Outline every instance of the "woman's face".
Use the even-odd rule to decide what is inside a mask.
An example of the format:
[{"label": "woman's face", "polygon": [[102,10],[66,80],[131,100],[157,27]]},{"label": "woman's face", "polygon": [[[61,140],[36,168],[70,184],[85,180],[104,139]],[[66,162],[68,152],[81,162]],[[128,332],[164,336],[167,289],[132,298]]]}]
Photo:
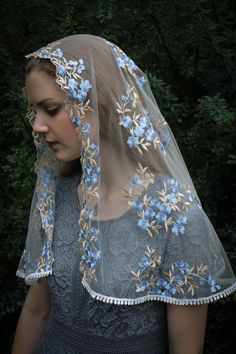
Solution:
[{"label": "woman's face", "polygon": [[33,125],[33,130],[35,133],[42,134],[52,150],[54,151],[56,159],[63,161],[71,161],[80,157],[81,153],[81,140],[76,132],[76,129],[71,120],[68,112],[65,108],[65,92],[61,90],[58,84],[56,84],[55,79],[44,72],[32,70],[26,79],[26,86],[29,99],[34,106],[36,111],[36,118]]}]

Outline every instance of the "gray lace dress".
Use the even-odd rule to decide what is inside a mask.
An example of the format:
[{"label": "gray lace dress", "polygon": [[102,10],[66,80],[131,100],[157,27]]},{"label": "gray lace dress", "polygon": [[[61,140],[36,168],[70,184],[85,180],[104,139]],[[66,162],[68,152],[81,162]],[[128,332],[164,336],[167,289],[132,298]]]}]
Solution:
[{"label": "gray lace dress", "polygon": [[[76,189],[79,180],[79,176],[71,178],[67,177],[60,178],[56,195],[56,218],[53,244],[54,258],[54,274],[48,277],[51,300],[51,311],[45,331],[33,354],[73,354],[126,353],[149,354],[164,354],[166,345],[166,304],[154,301],[132,306],[107,304],[93,299],[81,284],[81,274],[79,270],[80,257],[78,241],[78,213],[80,206],[77,198]],[[102,222],[103,232],[114,237],[119,237],[119,232],[130,232],[129,214],[119,218],[114,222],[110,221]]]}]

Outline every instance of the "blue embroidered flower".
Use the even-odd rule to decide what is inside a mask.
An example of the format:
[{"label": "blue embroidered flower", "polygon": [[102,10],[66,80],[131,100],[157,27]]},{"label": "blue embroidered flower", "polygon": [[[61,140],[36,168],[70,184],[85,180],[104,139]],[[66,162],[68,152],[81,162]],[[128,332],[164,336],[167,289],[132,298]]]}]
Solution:
[{"label": "blue embroidered flower", "polygon": [[201,286],[204,286],[204,293],[208,287],[212,294],[221,289],[220,285],[216,283],[215,278],[214,280],[210,274],[207,278],[202,275],[208,271],[208,267],[203,265],[195,266],[191,266],[182,260],[169,264],[169,270],[165,270],[162,277],[159,276],[159,270],[164,269],[159,267],[161,264],[161,257],[156,254],[154,249],[150,249],[148,245],[144,256],[139,263],[139,267],[138,272],[132,272],[134,281],[136,285],[136,292],[142,292],[146,294],[159,295],[166,297],[175,297],[176,294],[180,295],[182,299],[187,299],[195,294]]},{"label": "blue embroidered flower", "polygon": [[88,92],[90,88],[92,88],[91,84],[90,84],[89,80],[84,80],[82,79],[80,83],[80,87],[81,91],[85,92],[87,95],[87,91]]},{"label": "blue embroidered flower", "polygon": [[144,82],[148,82],[147,81],[143,75],[142,77],[138,77],[138,84],[139,82],[140,86],[142,86],[146,83]]},{"label": "blue embroidered flower", "polygon": [[42,251],[42,255],[41,255],[40,259],[37,264],[37,270],[38,268],[40,272],[42,269],[42,264],[43,266],[44,271],[51,271],[51,270],[52,257],[51,246],[48,240],[47,240],[43,247]]},{"label": "blue embroidered flower", "polygon": [[176,284],[180,286],[183,285],[183,277],[179,274],[178,274],[172,278],[174,279],[174,280]]},{"label": "blue embroidered flower", "polygon": [[167,198],[170,202],[175,204],[176,202],[177,204],[177,198],[176,193],[172,193],[174,192],[171,193],[166,195]]},{"label": "blue embroidered flower", "polygon": [[81,131],[81,132],[84,137],[88,137],[90,135],[90,131],[91,125],[88,123],[84,123],[83,125],[82,123],[80,127]]},{"label": "blue embroidered flower", "polygon": [[81,121],[79,117],[75,116],[72,117],[72,122],[76,127],[80,127],[81,125]]},{"label": "blue embroidered flower", "polygon": [[136,147],[140,144],[140,140],[139,142],[138,137],[134,136],[130,136],[127,141],[128,145],[132,148],[138,148]]},{"label": "blue embroidered flower", "polygon": [[46,260],[50,260],[51,252],[51,247],[48,240],[47,240],[43,247],[42,252],[42,258],[43,256]]},{"label": "blue embroidered flower", "polygon": [[54,214],[52,210],[53,209],[49,209],[47,215],[42,218],[42,225],[44,229],[48,228],[53,225],[54,221]]},{"label": "blue embroidered flower", "polygon": [[92,150],[97,150],[97,152],[99,152],[99,148],[97,144],[96,143],[92,143],[91,142],[90,147]]},{"label": "blue embroidered flower", "polygon": [[[172,145],[171,143],[172,141],[170,133],[168,131],[163,134],[162,132],[163,139],[162,137],[162,141],[163,145],[170,148]],[[160,134],[161,134],[161,132],[157,132]]]},{"label": "blue embroidered flower", "polygon": [[82,73],[83,70],[84,72],[85,68],[85,67],[83,59],[79,59],[79,65],[77,69],[77,73],[80,74]]},{"label": "blue embroidered flower", "polygon": [[135,71],[137,68],[136,64],[124,53],[118,57],[117,58],[117,63],[120,68],[125,68],[126,66],[132,70],[133,71]]},{"label": "blue embroidered flower", "polygon": [[142,291],[142,292],[149,288],[150,284],[147,280],[142,280],[140,284],[140,291]]},{"label": "blue embroidered flower", "polygon": [[46,193],[44,192],[40,192],[38,198],[39,201],[41,202],[45,201],[46,197]]},{"label": "blue embroidered flower", "polygon": [[149,258],[147,257],[145,255],[139,263],[139,267],[141,268],[141,271],[144,271],[145,269],[146,268],[152,265],[151,264],[151,263]]},{"label": "blue embroidered flower", "polygon": [[180,224],[175,223],[172,228],[173,235],[174,234],[177,236],[183,235],[185,230],[184,226]]},{"label": "blue embroidered flower", "polygon": [[90,268],[94,268],[94,267],[99,259],[101,259],[101,252],[98,250],[91,251],[91,249],[89,245],[87,243],[85,249],[85,253],[82,257],[82,259],[86,265]]},{"label": "blue embroidered flower", "polygon": [[121,95],[121,98],[122,102],[127,103],[132,101],[132,97],[130,92],[128,90],[125,95]]},{"label": "blue embroidered flower", "polygon": [[172,284],[171,284],[166,280],[162,278],[158,278],[156,282],[156,285],[159,291],[158,290],[158,294],[164,295],[164,296],[168,297],[172,297],[176,292],[176,287]]},{"label": "blue embroidered flower", "polygon": [[95,243],[97,242],[100,236],[99,230],[94,227],[91,227],[90,231],[92,236],[92,237],[91,241]]},{"label": "blue embroidered flower", "polygon": [[125,115],[121,123],[121,125],[122,125],[126,128],[131,128],[133,124],[133,122],[130,116],[126,115]]},{"label": "blue embroidered flower", "polygon": [[55,175],[53,171],[51,169],[47,168],[42,168],[39,172],[39,177],[42,181],[42,185],[46,188],[48,188],[52,182],[55,177]]},{"label": "blue embroidered flower", "polygon": [[164,145],[161,143],[158,144],[158,145],[160,152],[164,154],[165,155],[166,155],[166,151]]},{"label": "blue embroidered flower", "polygon": [[144,213],[144,216],[149,219],[152,220],[153,220],[156,214],[153,209],[149,208],[147,208]]},{"label": "blue embroidered flower", "polygon": [[54,50],[52,54],[57,57],[60,58],[64,57],[63,56],[63,53],[61,49],[59,48],[58,47],[55,51]]},{"label": "blue embroidered flower", "polygon": [[90,221],[93,217],[94,212],[94,208],[90,208],[86,206],[85,205],[85,210],[87,214],[88,219],[90,219]]},{"label": "blue embroidered flower", "polygon": [[175,262],[175,265],[178,270],[179,270],[182,275],[185,275],[190,273],[191,271],[191,269],[188,263],[182,261],[179,261]]},{"label": "blue embroidered flower", "polygon": [[91,174],[92,170],[93,169],[91,165],[87,162],[84,166],[84,171],[86,176]]},{"label": "blue embroidered flower", "polygon": [[94,174],[90,176],[87,176],[85,179],[85,183],[90,186],[93,186],[97,184],[98,180],[97,176]]},{"label": "blue embroidered flower", "polygon": [[100,174],[100,167],[96,165],[94,166],[93,166],[87,161],[84,166],[84,175],[83,179],[84,183],[88,185],[88,186],[92,186],[97,185]]},{"label": "blue embroidered flower", "polygon": [[208,278],[208,282],[210,286],[211,292],[214,293],[218,291],[220,288],[221,290],[221,286],[215,283],[217,282],[213,279],[212,278],[210,275]]},{"label": "blue embroidered flower", "polygon": [[158,278],[156,282],[157,287],[161,288],[159,287],[166,287],[164,286],[168,283],[167,282],[166,280],[162,278]]},{"label": "blue embroidered flower", "polygon": [[179,224],[183,224],[186,225],[187,223],[187,217],[185,216],[180,215],[177,220],[178,225]]},{"label": "blue embroidered flower", "polygon": [[150,202],[150,206],[155,210],[158,211],[156,210],[160,210],[161,204],[157,199],[153,198],[152,198]]},{"label": "blue embroidered flower", "polygon": [[175,224],[174,224],[172,228],[172,232],[177,236],[183,235],[185,230],[184,224],[185,226],[187,223],[187,217],[180,215],[177,220]]},{"label": "blue embroidered flower", "polygon": [[42,57],[45,59],[49,59],[51,56],[51,54],[46,50],[44,51],[42,51]]},{"label": "blue embroidered flower", "polygon": [[72,78],[71,77],[68,81],[69,92],[68,93],[68,97],[73,100],[78,100],[81,102],[83,102],[87,97],[89,91],[92,86],[88,80],[83,80],[82,78],[80,82],[79,82]]},{"label": "blue embroidered flower", "polygon": [[68,74],[66,69],[63,65],[59,65],[57,68],[57,72],[60,76],[64,77]]},{"label": "blue embroidered flower", "polygon": [[177,190],[175,189],[179,187],[178,183],[175,179],[171,178],[173,179],[168,178],[167,181],[167,185],[172,188],[172,191],[174,192]]},{"label": "blue embroidered flower", "polygon": [[99,147],[96,143],[91,143],[90,145],[90,149],[92,150],[93,158],[94,156],[95,160],[98,160],[99,158]]},{"label": "blue embroidered flower", "polygon": [[143,183],[143,179],[142,181],[138,175],[136,173],[132,179],[131,179],[130,183],[132,186],[135,185],[142,185]]},{"label": "blue embroidered flower", "polygon": [[149,220],[148,220],[144,218],[140,219],[139,218],[138,225],[140,229],[145,230],[150,226]]},{"label": "blue embroidered flower", "polygon": [[80,234],[81,237],[85,240],[87,240],[87,234],[85,230],[81,229]]},{"label": "blue embroidered flower", "polygon": [[202,286],[206,284],[207,283],[206,279],[201,277],[199,280],[199,285]]},{"label": "blue embroidered flower", "polygon": [[149,120],[146,116],[141,116],[139,120],[139,123],[142,128],[146,128],[150,127],[150,123],[151,124]]},{"label": "blue embroidered flower", "polygon": [[159,212],[155,215],[155,218],[159,224],[163,224],[167,221],[167,217],[168,218],[166,214]]},{"label": "blue embroidered flower", "polygon": [[171,212],[172,209],[170,204],[168,203],[159,203],[158,208],[160,212],[167,215],[168,216]]},{"label": "blue embroidered flower", "polygon": [[171,296],[175,295],[176,291],[176,287],[174,285],[168,284],[167,289],[166,289],[162,292],[162,296],[163,295],[167,297],[173,297]]},{"label": "blue embroidered flower", "polygon": [[137,199],[138,200],[133,200],[131,203],[132,207],[137,211],[141,211],[143,207],[143,202]]},{"label": "blue embroidered flower", "polygon": [[142,137],[144,135],[145,131],[142,127],[138,126],[134,129],[134,135],[137,137]]},{"label": "blue embroidered flower", "polygon": [[78,63],[78,62],[73,60],[69,60],[68,63],[69,65],[75,68],[77,67]]},{"label": "blue embroidered flower", "polygon": [[157,136],[154,130],[152,129],[148,129],[145,134],[145,136],[147,140],[148,142],[149,140],[149,142],[154,140],[156,137]]},{"label": "blue embroidered flower", "polygon": [[75,90],[78,88],[78,83],[75,79],[71,78],[68,80],[68,83],[69,89],[74,91]]}]

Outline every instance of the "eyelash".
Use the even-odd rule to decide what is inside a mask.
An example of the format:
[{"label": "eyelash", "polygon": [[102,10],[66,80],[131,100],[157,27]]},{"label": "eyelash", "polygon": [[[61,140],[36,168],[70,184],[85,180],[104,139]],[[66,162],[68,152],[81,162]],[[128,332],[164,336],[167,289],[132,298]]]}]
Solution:
[{"label": "eyelash", "polygon": [[54,116],[59,112],[60,108],[58,107],[56,108],[54,108],[49,110],[45,110],[45,112],[49,115],[53,117]]}]

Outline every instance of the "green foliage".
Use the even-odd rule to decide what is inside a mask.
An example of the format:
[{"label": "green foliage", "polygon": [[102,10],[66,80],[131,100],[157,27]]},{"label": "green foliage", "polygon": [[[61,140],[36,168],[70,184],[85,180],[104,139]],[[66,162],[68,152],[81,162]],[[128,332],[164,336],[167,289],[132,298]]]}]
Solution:
[{"label": "green foliage", "polygon": [[[16,280],[15,273],[26,235],[30,203],[35,177],[33,172],[34,152],[30,128],[25,118],[26,103],[22,94],[24,55],[50,42],[65,36],[77,33],[89,33],[102,36],[118,44],[147,74],[155,97],[174,134],[189,168],[204,206],[218,232],[233,265],[236,269],[235,177],[236,152],[235,109],[236,73],[235,62],[236,28],[235,23],[236,7],[232,1],[200,0],[167,1],[133,0],[120,1],[114,0],[48,0],[30,1],[4,1],[1,7],[2,13],[0,21],[3,35],[0,46],[0,91],[1,123],[2,131],[0,135],[1,151],[0,179],[1,193],[0,205],[1,209],[0,218],[1,243],[0,254],[0,317],[10,328],[2,334],[0,351],[5,354],[9,352],[10,343],[20,307],[24,298],[26,289],[21,281]],[[235,297],[231,296],[229,300],[210,306],[205,354],[231,353],[233,349],[233,332],[229,324],[233,319],[230,310],[235,305]]]}]

